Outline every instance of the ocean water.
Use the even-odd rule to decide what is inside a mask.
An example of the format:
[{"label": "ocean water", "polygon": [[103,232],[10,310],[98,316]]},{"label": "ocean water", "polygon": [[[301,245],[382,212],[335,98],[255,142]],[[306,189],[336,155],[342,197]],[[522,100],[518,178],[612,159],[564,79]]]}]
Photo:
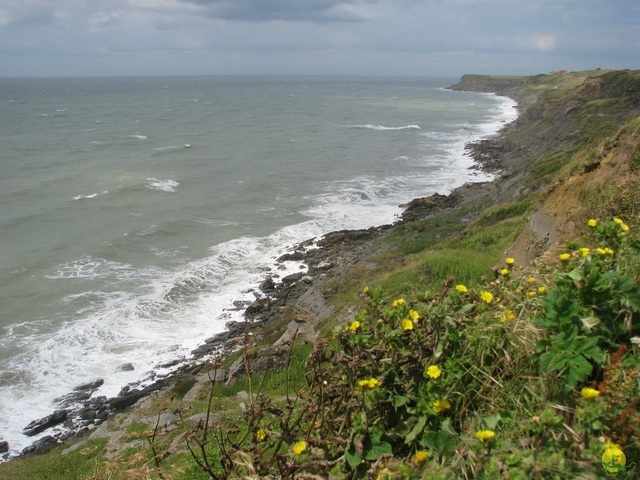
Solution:
[{"label": "ocean water", "polygon": [[[60,79],[0,80],[0,435],[16,453],[35,440],[20,433],[31,420],[47,415],[57,408],[54,400],[80,384],[102,378],[106,382],[95,395],[115,396],[124,385],[149,377],[159,364],[182,357],[242,315],[233,309],[233,301],[253,298],[251,291],[263,280],[266,270],[295,243],[338,229],[367,227],[393,222],[402,210],[399,206],[418,196],[447,192],[466,182],[488,179],[470,169],[473,161],[464,154],[464,143],[491,135],[517,115],[512,101],[492,95],[444,90],[457,79],[258,77],[184,77],[174,78]],[[299,271],[300,265],[287,261],[287,272]],[[117,368],[128,362],[135,367],[131,372]]]}]

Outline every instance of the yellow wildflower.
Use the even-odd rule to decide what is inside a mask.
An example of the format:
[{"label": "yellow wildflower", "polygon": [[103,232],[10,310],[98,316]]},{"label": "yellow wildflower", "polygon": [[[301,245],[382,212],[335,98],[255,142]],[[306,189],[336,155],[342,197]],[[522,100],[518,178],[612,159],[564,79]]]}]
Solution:
[{"label": "yellow wildflower", "polygon": [[494,298],[493,294],[487,291],[482,291],[480,295],[482,300],[483,301],[488,304],[492,303],[492,302]]},{"label": "yellow wildflower", "polygon": [[414,458],[413,460],[416,465],[419,465],[426,461],[428,457],[428,452],[425,450],[420,450],[415,453]]},{"label": "yellow wildflower", "polygon": [[605,247],[604,250],[604,254],[607,255],[612,255],[614,254],[614,250],[608,247]]},{"label": "yellow wildflower", "polygon": [[354,332],[360,328],[361,324],[358,320],[356,320],[349,325],[349,330],[353,332]]},{"label": "yellow wildflower", "polygon": [[292,452],[296,455],[300,455],[306,450],[307,446],[307,442],[305,441],[297,441],[292,447]]},{"label": "yellow wildflower", "polygon": [[531,283],[535,283],[536,279],[533,277],[529,277],[527,281],[529,282],[527,283],[533,284]]},{"label": "yellow wildflower", "polygon": [[558,258],[561,260],[559,261],[564,261],[562,262],[569,260],[569,258],[572,256],[568,253],[561,253]]},{"label": "yellow wildflower", "polygon": [[626,461],[626,457],[620,445],[612,443],[608,443],[601,458],[604,468],[609,476],[616,476],[621,471],[625,469]]},{"label": "yellow wildflower", "polygon": [[586,258],[589,254],[591,249],[584,247],[579,249],[581,250],[580,251],[581,257]]},{"label": "yellow wildflower", "polygon": [[458,284],[457,286],[456,284],[456,290],[461,293],[467,293],[468,290],[466,286],[462,284]]},{"label": "yellow wildflower", "polygon": [[505,316],[501,316],[500,315],[499,320],[501,323],[505,323],[507,321],[507,317]]},{"label": "yellow wildflower", "polygon": [[508,265],[513,265],[515,261],[515,259],[510,257],[505,259],[505,263]]},{"label": "yellow wildflower", "polygon": [[259,442],[263,441],[266,437],[267,436],[265,431],[261,428],[257,430],[256,434],[256,438],[258,442]]},{"label": "yellow wildflower", "polygon": [[546,287],[544,286],[540,286],[538,289],[538,293],[540,294],[544,294],[546,291]]},{"label": "yellow wildflower", "polygon": [[627,224],[623,223],[621,224],[620,225],[621,229],[625,232],[629,231],[629,226]]},{"label": "yellow wildflower", "polygon": [[367,388],[372,389],[376,387],[378,383],[378,380],[374,378],[370,378],[368,379],[364,379],[359,381],[358,384],[361,388]]},{"label": "yellow wildflower", "polygon": [[623,220],[617,217],[615,217],[614,216],[613,221],[616,223],[620,225],[622,225],[624,223]]},{"label": "yellow wildflower", "polygon": [[606,253],[604,248],[597,247],[596,251],[598,254],[599,255],[605,255],[605,253]]},{"label": "yellow wildflower", "polygon": [[443,412],[451,408],[450,402],[446,400],[436,400],[432,404],[436,414],[442,413]]},{"label": "yellow wildflower", "polygon": [[507,319],[514,319],[515,317],[515,316],[514,312],[510,309],[506,307],[504,309],[504,313]]},{"label": "yellow wildflower", "polygon": [[536,292],[534,291],[528,291],[527,290],[526,295],[528,298],[532,298],[536,296]]},{"label": "yellow wildflower", "polygon": [[404,331],[412,330],[414,329],[414,325],[412,321],[408,318],[406,318],[402,320],[402,327]]},{"label": "yellow wildflower", "polygon": [[440,377],[442,373],[441,369],[437,366],[436,365],[432,365],[426,368],[425,372],[426,376],[427,376],[433,379],[436,379]]},{"label": "yellow wildflower", "polygon": [[419,320],[420,316],[418,312],[412,309],[409,312],[409,316],[411,319],[411,320],[415,322],[415,321]]},{"label": "yellow wildflower", "polygon": [[504,268],[500,270],[500,274],[503,276],[505,276],[509,274],[509,270],[508,268]]},{"label": "yellow wildflower", "polygon": [[589,219],[587,223],[588,226],[594,228],[592,227],[596,227],[598,223],[598,221],[594,219]]},{"label": "yellow wildflower", "polygon": [[495,437],[495,432],[491,430],[481,430],[476,432],[476,436],[482,443],[490,441]]},{"label": "yellow wildflower", "polygon": [[589,387],[586,387],[581,390],[581,396],[585,399],[590,399],[598,397],[600,395],[600,391],[597,390]]},{"label": "yellow wildflower", "polygon": [[396,308],[405,304],[405,302],[404,298],[402,298],[395,300],[392,304],[394,308]]},{"label": "yellow wildflower", "polygon": [[370,288],[367,286],[365,286],[363,290],[363,292],[365,295],[369,295],[370,291]]}]

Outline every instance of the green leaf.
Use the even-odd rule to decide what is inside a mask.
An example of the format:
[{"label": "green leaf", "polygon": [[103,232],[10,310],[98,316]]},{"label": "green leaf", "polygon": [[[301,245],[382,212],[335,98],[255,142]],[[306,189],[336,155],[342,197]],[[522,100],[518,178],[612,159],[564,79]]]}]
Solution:
[{"label": "green leaf", "polygon": [[394,398],[394,405],[396,408],[404,405],[410,402],[410,398],[406,397],[407,396],[396,395]]},{"label": "green leaf", "polygon": [[581,281],[585,278],[585,274],[583,269],[582,267],[578,267],[568,273],[569,278],[570,278],[575,281]]},{"label": "green leaf", "polygon": [[346,459],[348,464],[353,468],[356,468],[362,461],[361,457],[360,457],[356,451],[355,447],[352,444],[347,450],[345,454]]},{"label": "green leaf", "polygon": [[405,444],[410,445],[417,437],[417,436],[421,434],[425,426],[427,421],[427,417],[423,417],[419,418],[418,422],[416,424],[405,438]]},{"label": "green leaf", "polygon": [[495,415],[486,416],[482,418],[482,422],[487,430],[494,430],[501,419],[500,415],[499,414],[495,414]]},{"label": "green leaf", "polygon": [[423,436],[423,442],[427,447],[436,451],[442,455],[446,455],[454,451],[458,443],[458,437],[442,430],[440,431],[428,431]]},{"label": "green leaf", "polygon": [[387,442],[381,440],[381,435],[382,434],[378,433],[370,437],[367,437],[363,443],[365,458],[367,460],[376,460],[383,455],[393,453],[392,446]]}]

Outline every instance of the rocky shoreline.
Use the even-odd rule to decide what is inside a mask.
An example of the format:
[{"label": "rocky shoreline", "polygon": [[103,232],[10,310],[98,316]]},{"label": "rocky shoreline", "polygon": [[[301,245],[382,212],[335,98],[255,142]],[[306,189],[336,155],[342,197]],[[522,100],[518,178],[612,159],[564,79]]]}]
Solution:
[{"label": "rocky shoreline", "polygon": [[[392,225],[384,225],[361,230],[345,230],[328,233],[319,239],[311,239],[294,246],[290,252],[277,259],[276,267],[254,291],[256,300],[249,304],[237,301],[235,307],[244,310],[245,321],[229,323],[225,332],[216,335],[191,352],[193,356],[187,360],[178,359],[170,364],[158,365],[157,368],[170,369],[170,373],[142,382],[125,386],[117,396],[109,398],[104,396],[92,397],[104,381],[100,380],[78,386],[70,393],[56,400],[59,408],[48,416],[33,421],[22,430],[26,436],[35,436],[52,429],[51,433],[42,437],[24,449],[18,456],[43,453],[66,440],[89,435],[110,417],[126,410],[150,394],[170,388],[177,380],[186,376],[195,376],[214,359],[226,358],[244,345],[259,343],[266,329],[280,318],[291,318],[283,335],[271,346],[253,356],[250,361],[251,370],[258,373],[285,361],[288,342],[295,336],[311,342],[315,339],[317,325],[334,312],[326,297],[333,292],[325,287],[328,280],[342,276],[352,267],[389,247],[379,240],[398,226],[417,221],[453,208],[476,203],[483,199],[494,201],[504,196],[510,178],[514,173],[516,164],[503,161],[518,147],[507,137],[514,124],[510,124],[492,139],[467,145],[468,154],[474,158],[476,164],[473,168],[499,175],[493,182],[469,183],[455,189],[448,195],[437,194],[413,200],[406,205],[400,219]],[[231,384],[243,375],[246,368],[241,357],[228,371],[220,374],[218,380]],[[300,262],[306,269],[279,279],[277,266],[291,260]],[[519,99],[510,82],[506,87],[494,88],[493,93]],[[464,77],[460,83],[449,88],[460,90],[488,91],[473,83],[472,88],[466,88]],[[0,454],[4,453],[5,460],[10,455],[8,442],[0,442]]]}]

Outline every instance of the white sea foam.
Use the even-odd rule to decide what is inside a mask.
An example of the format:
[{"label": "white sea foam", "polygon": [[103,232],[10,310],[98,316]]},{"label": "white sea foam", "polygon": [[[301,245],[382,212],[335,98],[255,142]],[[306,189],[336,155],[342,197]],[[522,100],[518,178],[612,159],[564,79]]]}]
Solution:
[{"label": "white sea foam", "polygon": [[147,182],[146,187],[153,190],[157,190],[167,192],[175,192],[177,187],[178,187],[180,183],[172,179],[162,179],[164,180],[153,178],[147,178]]},{"label": "white sea foam", "polygon": [[134,134],[130,136],[132,138],[140,140],[146,140],[148,137],[144,135],[136,134]]},{"label": "white sea foam", "polygon": [[379,131],[392,130],[408,130],[413,129],[420,130],[420,126],[415,124],[395,127],[391,127],[387,126],[372,124],[367,124],[363,125],[353,125],[352,128],[368,129],[373,130]]}]

